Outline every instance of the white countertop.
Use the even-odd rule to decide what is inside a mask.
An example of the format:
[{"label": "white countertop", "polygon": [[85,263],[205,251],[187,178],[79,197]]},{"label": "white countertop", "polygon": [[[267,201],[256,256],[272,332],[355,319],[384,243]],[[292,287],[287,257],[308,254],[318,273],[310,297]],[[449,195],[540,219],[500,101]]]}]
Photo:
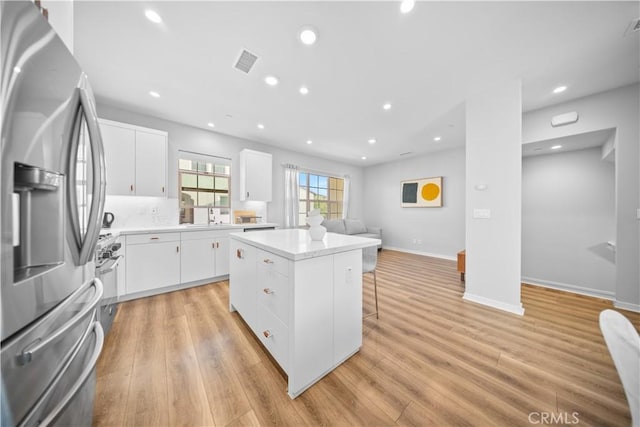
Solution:
[{"label": "white countertop", "polygon": [[138,234],[157,233],[180,232],[212,231],[219,230],[232,230],[239,231],[250,228],[260,228],[279,227],[279,225],[275,223],[248,223],[244,224],[229,224],[193,225],[189,224],[171,225],[163,225],[148,227],[114,228],[105,228],[101,229],[100,233],[111,233],[114,235],[125,235]]},{"label": "white countertop", "polygon": [[308,230],[300,229],[281,229],[277,230],[259,231],[247,233],[230,233],[231,238],[248,244],[294,261],[305,259],[374,246],[380,245],[382,240],[335,233],[326,233],[322,241],[312,241]]}]

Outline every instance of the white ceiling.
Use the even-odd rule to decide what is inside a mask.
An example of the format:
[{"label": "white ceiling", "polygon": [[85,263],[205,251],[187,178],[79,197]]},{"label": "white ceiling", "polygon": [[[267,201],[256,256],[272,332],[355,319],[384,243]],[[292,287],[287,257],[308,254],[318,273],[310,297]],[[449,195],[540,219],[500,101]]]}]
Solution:
[{"label": "white ceiling", "polygon": [[[74,5],[74,53],[87,72],[99,102],[209,130],[207,122],[215,123],[214,131],[362,166],[399,159],[401,152],[417,154],[464,145],[464,101],[469,94],[511,78],[523,79],[523,110],[535,109],[640,81],[639,32],[625,35],[628,24],[640,15],[639,1],[501,2],[418,2],[411,14],[401,15],[398,2],[282,1],[194,1],[131,2],[127,1],[80,1]],[[248,75],[232,67],[244,48],[260,57]],[[318,41],[311,47],[300,44],[297,34],[305,24],[318,29]],[[151,7],[164,19],[160,25],[147,21],[143,12]],[[263,78],[270,73],[281,80],[277,87],[266,86]],[[561,84],[569,86],[563,94],[553,95],[552,89]],[[303,97],[297,90],[305,84],[311,92]],[[394,105],[388,112],[380,108],[387,101]],[[160,92],[161,98],[149,97],[149,90]],[[366,141],[372,137],[378,141],[372,146]],[[259,130],[256,123],[264,123],[265,129]]]}]

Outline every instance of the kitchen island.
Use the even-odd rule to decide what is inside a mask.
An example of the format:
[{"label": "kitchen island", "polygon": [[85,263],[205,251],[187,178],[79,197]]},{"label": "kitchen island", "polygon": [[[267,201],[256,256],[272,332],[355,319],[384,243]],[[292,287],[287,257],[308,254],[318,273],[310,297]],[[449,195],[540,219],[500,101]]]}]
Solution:
[{"label": "kitchen island", "polygon": [[379,245],[381,240],[331,233],[327,233],[322,241],[312,241],[307,230],[288,229],[230,234],[230,311],[237,311],[288,376],[288,394],[293,399],[359,350],[362,342],[362,248]]}]

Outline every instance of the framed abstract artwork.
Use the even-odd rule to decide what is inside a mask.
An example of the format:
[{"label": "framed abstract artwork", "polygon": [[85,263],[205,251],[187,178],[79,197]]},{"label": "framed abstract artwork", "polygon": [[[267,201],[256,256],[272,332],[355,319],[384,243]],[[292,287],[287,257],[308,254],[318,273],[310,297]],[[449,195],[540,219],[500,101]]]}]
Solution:
[{"label": "framed abstract artwork", "polygon": [[401,181],[401,207],[442,207],[442,176],[435,177]]}]

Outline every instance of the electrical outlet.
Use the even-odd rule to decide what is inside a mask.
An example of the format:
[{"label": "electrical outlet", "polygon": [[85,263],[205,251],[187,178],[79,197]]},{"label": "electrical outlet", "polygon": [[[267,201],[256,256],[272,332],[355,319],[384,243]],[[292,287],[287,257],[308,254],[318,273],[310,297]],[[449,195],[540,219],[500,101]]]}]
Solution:
[{"label": "electrical outlet", "polygon": [[422,240],[421,239],[417,239],[416,243],[419,245],[423,244],[422,243]]}]

